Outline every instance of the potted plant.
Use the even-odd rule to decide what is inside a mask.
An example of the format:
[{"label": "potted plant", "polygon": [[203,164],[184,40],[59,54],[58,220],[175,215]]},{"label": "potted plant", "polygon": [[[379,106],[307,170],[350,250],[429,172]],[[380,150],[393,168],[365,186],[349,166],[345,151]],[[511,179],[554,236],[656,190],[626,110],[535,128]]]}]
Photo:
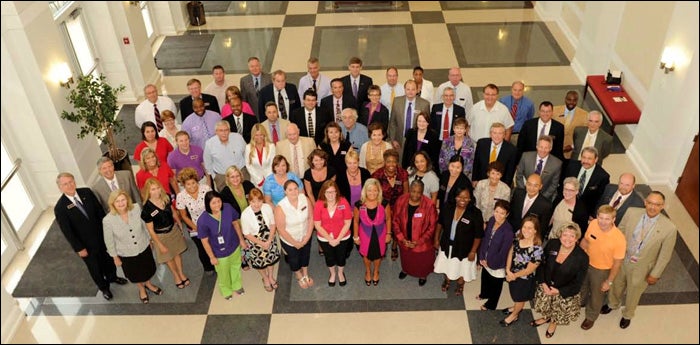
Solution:
[{"label": "potted plant", "polygon": [[117,98],[117,94],[125,90],[125,86],[121,85],[115,88],[108,84],[104,75],[98,77],[91,75],[81,76],[74,88],[69,86],[70,92],[66,99],[73,105],[73,111],[62,111],[61,118],[81,125],[77,137],[81,139],[87,136],[93,136],[102,142],[106,142],[108,150],[104,155],[110,157],[115,163],[115,168],[124,170],[131,169],[129,158],[126,150],[118,148],[115,136],[125,129],[122,120],[116,116],[119,109]]}]

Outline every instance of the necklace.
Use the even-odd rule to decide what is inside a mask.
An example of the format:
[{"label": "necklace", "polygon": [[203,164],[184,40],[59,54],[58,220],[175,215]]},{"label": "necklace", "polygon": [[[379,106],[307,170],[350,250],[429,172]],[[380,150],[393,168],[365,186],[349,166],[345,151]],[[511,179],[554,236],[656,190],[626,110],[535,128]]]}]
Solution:
[{"label": "necklace", "polygon": [[358,168],[355,173],[351,173],[350,170],[347,170],[347,174],[352,178],[354,178],[358,176],[360,172],[360,171]]}]

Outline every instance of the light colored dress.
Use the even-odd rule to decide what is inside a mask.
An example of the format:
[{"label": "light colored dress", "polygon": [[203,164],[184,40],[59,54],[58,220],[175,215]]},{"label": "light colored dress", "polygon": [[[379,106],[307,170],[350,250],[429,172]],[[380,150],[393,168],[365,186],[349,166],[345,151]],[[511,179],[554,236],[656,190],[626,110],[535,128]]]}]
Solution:
[{"label": "light colored dress", "polygon": [[510,201],[511,190],[504,182],[498,181],[495,191],[491,191],[488,179],[483,179],[478,182],[474,192],[474,197],[476,200],[476,205],[482,213],[484,222],[488,221],[493,215],[496,199],[502,199],[500,200]]}]

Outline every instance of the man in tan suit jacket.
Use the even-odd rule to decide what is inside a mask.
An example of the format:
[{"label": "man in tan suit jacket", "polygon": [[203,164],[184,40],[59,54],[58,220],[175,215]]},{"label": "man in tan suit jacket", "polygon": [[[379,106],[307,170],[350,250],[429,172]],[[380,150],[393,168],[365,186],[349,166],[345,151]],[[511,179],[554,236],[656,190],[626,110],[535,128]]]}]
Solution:
[{"label": "man in tan suit jacket", "polygon": [[[261,123],[268,132],[269,138],[274,144],[287,138],[286,134],[288,129],[289,121],[279,118],[278,105],[274,102],[271,101],[265,104],[265,115],[268,119]],[[275,126],[274,128],[277,132],[277,141],[274,140],[273,131],[273,123]]]},{"label": "man in tan suit jacket", "polygon": [[[287,127],[287,139],[279,141],[276,145],[276,149],[277,155],[281,155],[285,157],[289,163],[289,171],[295,173],[302,180],[304,173],[309,167],[307,158],[316,147],[314,139],[307,137],[302,137],[299,135],[300,131],[297,125],[291,122]],[[296,149],[296,155],[294,154]]]},{"label": "man in tan suit jacket", "polygon": [[553,110],[553,119],[563,124],[565,129],[564,138],[564,156],[567,160],[571,158],[573,147],[573,139],[574,129],[579,126],[586,126],[588,112],[577,106],[579,98],[578,92],[573,90],[567,92],[565,99],[565,105],[556,106]]},{"label": "man in tan suit jacket", "polygon": [[405,139],[405,133],[409,128],[405,128],[406,115],[407,109],[407,104],[410,103],[413,116],[411,120],[411,129],[415,124],[416,115],[419,111],[426,114],[429,119],[430,113],[430,103],[426,100],[417,96],[417,86],[415,80],[409,80],[404,83],[405,96],[395,97],[392,107],[388,130],[388,138],[391,142],[394,148],[402,152]]},{"label": "man in tan suit jacket", "polygon": [[652,191],[645,200],[645,208],[632,208],[628,209],[620,224],[619,228],[625,235],[627,242],[627,252],[620,271],[614,280],[609,300],[610,304],[602,306],[601,313],[606,314],[621,306],[623,292],[626,292],[625,305],[619,325],[623,329],[627,328],[630,324],[642,294],[649,285],[654,285],[658,280],[672,257],[677,235],[677,229],[670,219],[661,214],[665,204],[665,197],[660,191]]},{"label": "man in tan suit jacket", "polygon": [[115,171],[113,161],[107,157],[101,157],[97,163],[98,170],[100,177],[93,184],[91,188],[98,199],[103,208],[105,213],[109,213],[110,209],[108,201],[111,193],[113,189],[123,189],[131,198],[133,203],[141,205],[141,198],[140,193],[136,185],[133,172],[129,171]]}]

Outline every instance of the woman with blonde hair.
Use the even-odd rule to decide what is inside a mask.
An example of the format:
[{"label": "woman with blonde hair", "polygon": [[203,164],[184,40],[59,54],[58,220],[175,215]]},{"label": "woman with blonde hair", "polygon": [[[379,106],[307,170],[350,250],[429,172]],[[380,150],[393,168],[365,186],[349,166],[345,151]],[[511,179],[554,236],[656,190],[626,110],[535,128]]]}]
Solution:
[{"label": "woman with blonde hair", "polygon": [[174,195],[179,193],[179,187],[175,179],[175,176],[173,171],[165,161],[161,161],[153,150],[149,148],[144,148],[141,152],[141,158],[139,162],[140,169],[136,174],[136,180],[138,188],[141,190],[145,184],[147,179],[153,177],[157,178],[160,182],[168,195]]},{"label": "woman with blonde hair", "polygon": [[271,142],[266,129],[264,125],[258,123],[253,126],[251,133],[251,139],[248,145],[246,145],[244,153],[246,168],[250,176],[250,180],[256,187],[261,188],[265,181],[265,178],[272,173],[272,163],[276,153],[276,146]]},{"label": "woman with blonde hair", "polygon": [[140,219],[141,209],[138,205],[133,203],[126,191],[119,188],[110,194],[109,201],[110,213],[103,218],[103,227],[104,239],[107,251],[114,261],[115,266],[122,267],[125,275],[131,282],[136,283],[139,291],[139,298],[143,304],[149,303],[149,297],[146,289],[156,295],[160,295],[164,292],[158,287],[152,284],[150,280],[156,272],[156,266],[150,246],[150,238],[144,222]]},{"label": "woman with blonde hair", "polygon": [[380,266],[386,250],[386,244],[390,243],[392,238],[392,227],[391,208],[388,202],[382,198],[382,190],[380,182],[376,179],[370,177],[364,185],[362,189],[361,198],[356,204],[354,209],[353,238],[355,244],[359,246],[359,251],[363,258],[363,262],[365,267],[365,282],[366,286],[374,285],[375,286],[379,285]]},{"label": "woman with blonde hair", "polygon": [[170,200],[161,183],[155,178],[149,178],[141,191],[141,195],[143,202],[143,209],[141,213],[141,219],[144,221],[155,247],[157,263],[166,263],[173,276],[177,288],[182,289],[190,284],[190,279],[184,275],[181,254],[187,250],[187,246],[182,232],[179,218],[175,218],[175,209]]}]

